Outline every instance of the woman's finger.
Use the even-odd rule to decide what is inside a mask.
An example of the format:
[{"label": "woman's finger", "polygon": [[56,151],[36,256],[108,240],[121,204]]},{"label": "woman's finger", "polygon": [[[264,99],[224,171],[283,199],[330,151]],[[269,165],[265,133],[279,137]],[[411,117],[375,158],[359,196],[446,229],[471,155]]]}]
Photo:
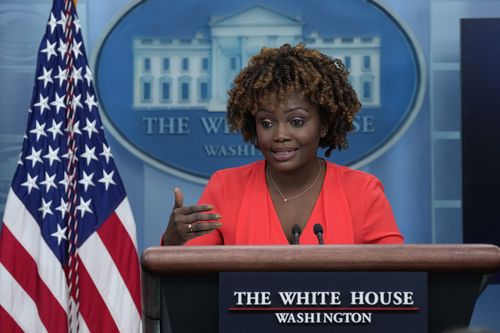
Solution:
[{"label": "woman's finger", "polygon": [[213,209],[213,205],[191,205],[193,206],[188,206],[177,208],[174,209],[173,213],[177,215],[186,215],[186,216],[194,214],[201,213],[209,211]]},{"label": "woman's finger", "polygon": [[172,221],[177,224],[181,226],[189,223],[193,223],[207,221],[213,221],[215,222],[221,219],[221,217],[219,214],[209,213],[194,213],[196,214],[184,215],[177,215],[173,216]]},{"label": "woman's finger", "polygon": [[174,189],[174,199],[175,197],[174,205],[174,209],[183,207],[184,197],[181,189],[177,187],[175,188]]},{"label": "woman's finger", "polygon": [[218,222],[197,222],[195,223],[188,223],[187,226],[187,231],[192,233],[196,233],[198,236],[198,233],[203,232],[207,232],[212,231],[218,229],[222,226],[222,223]]}]

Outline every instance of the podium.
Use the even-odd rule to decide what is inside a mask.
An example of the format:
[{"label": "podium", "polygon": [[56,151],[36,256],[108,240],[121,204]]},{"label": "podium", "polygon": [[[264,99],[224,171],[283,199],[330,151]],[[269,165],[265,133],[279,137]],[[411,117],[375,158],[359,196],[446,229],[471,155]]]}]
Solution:
[{"label": "podium", "polygon": [[479,244],[427,245],[345,245],[255,246],[174,246],[154,247],[146,249],[141,257],[142,275],[143,332],[161,332],[169,332],[176,333],[191,332],[218,333],[218,272],[392,272],[427,272],[428,280],[428,321],[429,333],[439,333],[448,328],[468,325],[477,298],[486,286],[491,275],[500,269],[500,248],[494,245]]}]

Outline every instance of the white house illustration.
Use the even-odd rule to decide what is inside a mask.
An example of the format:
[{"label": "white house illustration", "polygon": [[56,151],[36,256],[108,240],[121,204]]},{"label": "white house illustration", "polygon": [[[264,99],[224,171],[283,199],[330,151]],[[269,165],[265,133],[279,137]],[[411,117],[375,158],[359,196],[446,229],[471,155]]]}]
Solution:
[{"label": "white house illustration", "polygon": [[262,47],[278,47],[285,43],[296,44],[302,41],[308,48],[314,48],[332,57],[341,59],[350,72],[350,81],[365,107],[380,108],[380,37],[321,37],[316,31],[304,37],[303,30],[304,22],[301,18],[283,14],[261,5],[256,5],[226,16],[211,17],[208,23],[210,30],[210,37],[197,32],[194,38],[137,38],[133,40],[134,73],[133,78],[133,105],[136,110],[154,110],[205,109],[211,111],[225,111],[228,90],[234,77],[248,61],[251,56],[259,52]]}]

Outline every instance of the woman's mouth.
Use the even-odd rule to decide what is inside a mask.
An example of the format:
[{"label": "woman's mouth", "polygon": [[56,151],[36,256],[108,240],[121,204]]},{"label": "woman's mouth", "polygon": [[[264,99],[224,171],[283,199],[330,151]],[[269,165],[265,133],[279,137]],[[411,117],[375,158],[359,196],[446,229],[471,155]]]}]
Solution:
[{"label": "woman's mouth", "polygon": [[287,161],[294,157],[298,149],[294,148],[279,148],[277,149],[272,149],[272,154],[274,159],[281,162]]}]

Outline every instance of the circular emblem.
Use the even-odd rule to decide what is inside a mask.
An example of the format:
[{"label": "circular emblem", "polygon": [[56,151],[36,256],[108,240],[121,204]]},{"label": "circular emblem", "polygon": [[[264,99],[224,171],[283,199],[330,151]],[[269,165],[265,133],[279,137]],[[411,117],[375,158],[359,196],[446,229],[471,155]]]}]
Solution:
[{"label": "circular emblem", "polygon": [[232,79],[263,46],[278,47],[285,43],[295,44],[300,43],[343,61],[350,73],[350,81],[364,106],[355,119],[355,131],[349,135],[349,150],[332,152],[331,160],[337,163],[359,167],[373,160],[389,148],[409,126],[420,108],[424,92],[424,67],[422,53],[408,29],[388,11],[375,1],[354,0],[350,1],[317,0],[306,3],[300,0],[280,1],[215,1],[191,0],[171,3],[159,0],[148,0],[133,5],[117,20],[100,44],[94,68],[104,121],[113,135],[128,149],[146,162],[174,175],[203,184],[214,171],[251,162],[262,157],[258,149],[243,141],[239,134],[230,133],[225,118],[225,104]]}]

